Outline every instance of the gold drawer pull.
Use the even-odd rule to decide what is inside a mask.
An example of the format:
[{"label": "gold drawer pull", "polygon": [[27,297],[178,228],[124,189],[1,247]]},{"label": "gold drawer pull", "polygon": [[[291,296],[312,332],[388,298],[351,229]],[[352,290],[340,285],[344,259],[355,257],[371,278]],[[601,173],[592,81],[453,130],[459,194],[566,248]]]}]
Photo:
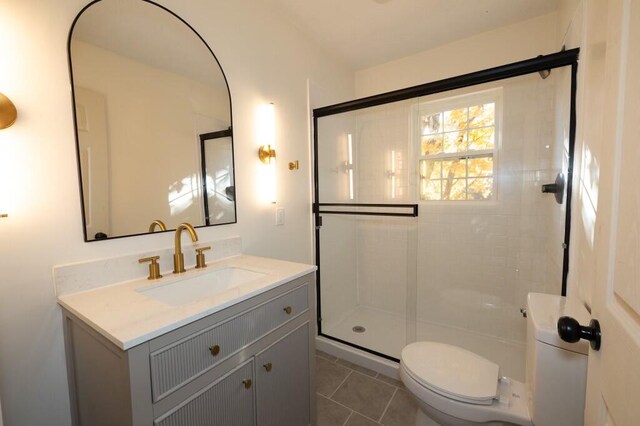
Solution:
[{"label": "gold drawer pull", "polygon": [[263,366],[267,372],[270,372],[272,369],[272,363],[266,363],[268,364],[264,364]]},{"label": "gold drawer pull", "polygon": [[246,379],[241,382],[244,384],[245,389],[249,389],[250,388],[252,384],[252,380],[250,379]]},{"label": "gold drawer pull", "polygon": [[283,309],[286,314],[289,315],[292,313],[292,309],[291,306],[288,306]]},{"label": "gold drawer pull", "polygon": [[212,356],[217,356],[220,352],[220,346],[218,345],[214,345],[210,347],[209,348]]}]

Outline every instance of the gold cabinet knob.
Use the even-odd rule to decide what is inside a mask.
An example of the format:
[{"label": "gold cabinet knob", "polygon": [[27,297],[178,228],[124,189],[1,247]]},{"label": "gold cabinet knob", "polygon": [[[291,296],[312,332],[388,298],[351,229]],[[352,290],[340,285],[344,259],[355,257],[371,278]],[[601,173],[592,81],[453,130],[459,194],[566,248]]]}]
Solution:
[{"label": "gold cabinet knob", "polygon": [[218,345],[214,345],[210,347],[209,346],[209,350],[212,356],[217,356],[220,352],[220,346]]},{"label": "gold cabinet knob", "polygon": [[252,380],[250,379],[246,379],[241,382],[244,384],[245,389],[250,389],[252,384]]},{"label": "gold cabinet knob", "polygon": [[286,314],[289,315],[292,313],[292,307],[290,306],[288,306],[283,309]]},{"label": "gold cabinet knob", "polygon": [[204,251],[212,249],[210,245],[205,247],[201,247],[196,249],[196,269],[204,268],[208,265],[206,265],[206,261],[204,253]]},{"label": "gold cabinet knob", "polygon": [[263,365],[263,366],[267,372],[270,372],[272,369],[272,363],[267,363]]},{"label": "gold cabinet knob", "polygon": [[148,280],[153,280],[161,278],[160,269],[158,262],[160,256],[150,256],[152,257],[143,258],[139,259],[139,263],[150,262],[149,267],[149,273]]}]

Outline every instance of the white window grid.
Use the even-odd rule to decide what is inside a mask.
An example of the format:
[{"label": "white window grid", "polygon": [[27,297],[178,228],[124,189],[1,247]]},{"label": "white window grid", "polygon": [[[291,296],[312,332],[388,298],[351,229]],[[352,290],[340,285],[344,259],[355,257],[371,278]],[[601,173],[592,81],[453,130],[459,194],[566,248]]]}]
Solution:
[{"label": "white window grid", "polygon": [[[501,136],[502,92],[501,88],[493,89],[426,102],[419,104],[415,110],[414,119],[416,139],[418,182],[417,188],[419,201],[427,203],[472,203],[476,202],[485,204],[497,200],[498,151],[501,144]],[[440,132],[433,134],[442,136],[444,145],[444,134],[494,127],[494,141],[493,148],[479,150],[475,149],[455,152],[443,152],[436,154],[422,155],[422,137],[427,136],[422,133],[421,117],[438,113],[442,113],[444,118],[444,112],[462,108],[466,108],[489,103],[494,103],[494,122],[492,126],[469,127],[468,120],[466,128],[453,131],[445,131],[444,127]],[[468,190],[464,200],[449,200],[441,198],[432,200],[423,198],[422,189],[422,182],[423,178],[420,172],[420,163],[424,160],[436,161],[462,160],[491,157],[493,164],[493,173],[485,178],[493,178],[491,196],[484,200],[468,199]],[[465,174],[459,178],[467,181],[466,186],[469,179],[484,178],[485,176],[469,176],[468,161],[465,161]],[[445,178],[431,180],[440,180],[441,184],[447,180]]]}]

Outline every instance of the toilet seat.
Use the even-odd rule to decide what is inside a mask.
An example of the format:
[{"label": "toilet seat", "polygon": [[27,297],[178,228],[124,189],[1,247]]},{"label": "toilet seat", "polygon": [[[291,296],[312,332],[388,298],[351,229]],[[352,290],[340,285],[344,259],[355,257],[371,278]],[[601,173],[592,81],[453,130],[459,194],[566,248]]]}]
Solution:
[{"label": "toilet seat", "polygon": [[474,353],[458,347],[436,342],[416,342],[407,346],[402,350],[401,359],[407,374],[423,386],[432,391],[453,400],[471,404],[486,405],[491,405],[498,396],[498,388],[499,366],[492,362]]},{"label": "toilet seat", "polygon": [[497,422],[505,422],[512,424],[527,426],[533,426],[527,405],[528,397],[525,384],[512,379],[499,383],[498,390],[498,398],[489,405],[475,404],[458,401],[426,387],[409,373],[404,363],[401,362],[399,371],[401,379],[408,391],[412,394],[423,413],[427,413],[428,417],[441,424],[474,425],[478,423]]}]

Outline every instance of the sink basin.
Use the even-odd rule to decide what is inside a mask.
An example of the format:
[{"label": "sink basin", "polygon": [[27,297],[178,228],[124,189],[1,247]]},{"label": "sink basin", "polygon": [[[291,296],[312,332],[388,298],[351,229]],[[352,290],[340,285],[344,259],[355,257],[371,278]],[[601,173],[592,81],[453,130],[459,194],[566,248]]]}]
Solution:
[{"label": "sink basin", "polygon": [[218,294],[247,283],[257,280],[266,276],[266,274],[238,267],[226,267],[205,273],[189,278],[161,285],[151,286],[139,289],[137,291],[166,304],[177,306],[192,303],[211,296]]}]

